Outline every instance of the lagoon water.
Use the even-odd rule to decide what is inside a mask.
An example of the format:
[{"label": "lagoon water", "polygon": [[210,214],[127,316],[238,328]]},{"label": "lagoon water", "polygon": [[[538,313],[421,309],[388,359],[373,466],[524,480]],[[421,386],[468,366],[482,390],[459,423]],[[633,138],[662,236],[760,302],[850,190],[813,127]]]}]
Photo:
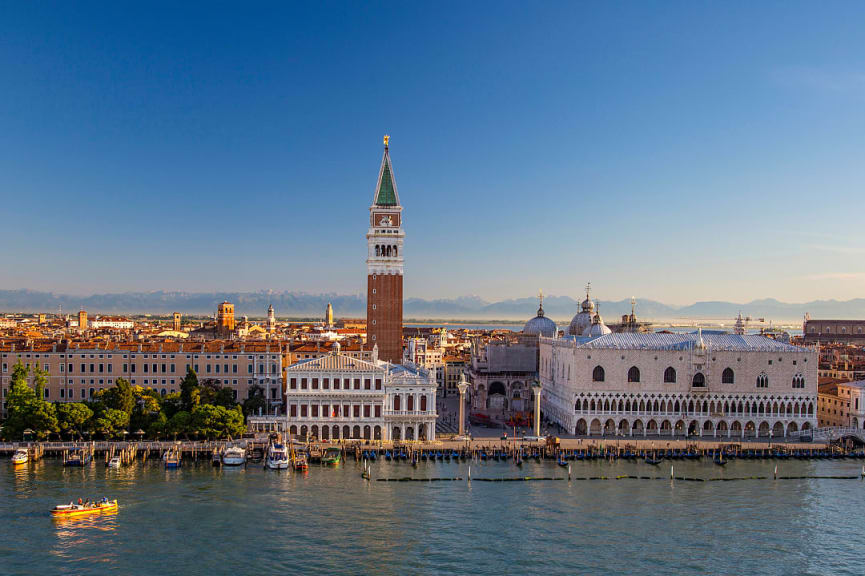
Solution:
[{"label": "lagoon water", "polygon": [[[336,468],[311,467],[307,474],[266,471],[258,465],[231,470],[186,462],[181,470],[166,471],[155,461],[111,471],[99,463],[84,469],[63,468],[58,460],[47,459],[15,470],[6,460],[0,464],[0,574],[257,574],[547,574],[863,574],[865,565],[865,523],[862,507],[865,485],[860,479],[749,480],[730,482],[688,482],[663,480],[591,480],[487,483],[477,478],[527,476],[567,477],[566,470],[553,463],[527,462],[520,471],[511,463],[471,463],[473,482],[389,483],[375,481],[385,477],[467,477],[469,463],[374,463],[372,483],[360,479],[360,466],[350,459]],[[53,505],[82,497],[104,496],[121,501],[117,515],[57,523],[47,513]],[[676,475],[706,478],[771,475],[775,462],[733,461],[722,469],[709,462],[675,462]],[[670,463],[655,468],[640,462],[573,462],[573,477],[626,475],[669,476]],[[859,475],[861,460],[778,462],[780,475]]]}]

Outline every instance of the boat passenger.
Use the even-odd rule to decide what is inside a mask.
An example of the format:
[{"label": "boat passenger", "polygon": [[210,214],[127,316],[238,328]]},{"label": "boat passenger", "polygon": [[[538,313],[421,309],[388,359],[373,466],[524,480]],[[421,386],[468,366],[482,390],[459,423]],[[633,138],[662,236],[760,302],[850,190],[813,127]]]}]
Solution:
[{"label": "boat passenger", "polygon": [[78,503],[79,506],[83,504],[82,498],[80,497],[79,496]]}]

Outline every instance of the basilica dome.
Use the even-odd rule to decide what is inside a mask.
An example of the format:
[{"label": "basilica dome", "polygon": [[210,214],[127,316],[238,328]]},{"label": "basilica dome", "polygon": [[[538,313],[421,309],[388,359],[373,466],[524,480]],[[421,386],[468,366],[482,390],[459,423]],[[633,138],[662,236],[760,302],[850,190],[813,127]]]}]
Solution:
[{"label": "basilica dome", "polygon": [[611,329],[605,325],[599,313],[596,313],[591,324],[582,335],[586,337],[594,338],[613,333]]},{"label": "basilica dome", "polygon": [[523,329],[523,334],[536,335],[552,338],[557,335],[557,327],[554,321],[545,317],[542,303],[542,299],[536,316],[527,321]]},{"label": "basilica dome", "polygon": [[593,313],[595,306],[590,298],[589,289],[587,286],[586,298],[581,304],[580,310],[572,319],[568,330],[568,334],[574,336],[581,336],[591,327],[593,318]]}]

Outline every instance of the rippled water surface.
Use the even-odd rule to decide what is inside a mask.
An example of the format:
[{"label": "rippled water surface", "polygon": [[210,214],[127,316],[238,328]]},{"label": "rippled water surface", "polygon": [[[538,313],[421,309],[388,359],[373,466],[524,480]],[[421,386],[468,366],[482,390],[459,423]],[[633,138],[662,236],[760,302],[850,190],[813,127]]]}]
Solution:
[{"label": "rippled water surface", "polygon": [[[360,479],[360,467],[351,460],[337,468],[312,467],[307,475],[269,472],[252,465],[245,469],[214,469],[202,464],[167,472],[154,462],[114,471],[97,464],[85,469],[64,469],[58,461],[48,459],[17,470],[4,460],[0,467],[0,574],[560,574],[865,574],[865,484],[860,480],[809,479],[690,482],[663,480],[572,480],[491,483],[476,481],[483,477],[540,476],[566,478],[566,470],[551,463],[526,463],[520,471],[511,463],[471,463],[472,483],[467,482],[469,463],[373,464],[373,482]],[[121,501],[117,515],[59,523],[47,513],[54,504],[102,495]],[[707,477],[771,476],[775,462],[733,462],[721,469],[708,462],[675,463],[676,476]],[[573,477],[629,475],[670,476],[669,463],[656,468],[642,463],[574,462]],[[862,461],[779,462],[779,475],[859,475]],[[424,483],[384,483],[376,478],[401,477],[463,477],[463,481]]]}]

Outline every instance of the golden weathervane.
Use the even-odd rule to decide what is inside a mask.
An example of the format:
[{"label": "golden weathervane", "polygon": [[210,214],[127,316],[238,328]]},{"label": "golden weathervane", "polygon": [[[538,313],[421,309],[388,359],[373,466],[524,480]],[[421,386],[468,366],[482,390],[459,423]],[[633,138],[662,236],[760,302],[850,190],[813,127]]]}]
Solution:
[{"label": "golden weathervane", "polygon": [[387,147],[388,147],[389,143],[389,135],[385,135],[383,138],[384,146]]}]

